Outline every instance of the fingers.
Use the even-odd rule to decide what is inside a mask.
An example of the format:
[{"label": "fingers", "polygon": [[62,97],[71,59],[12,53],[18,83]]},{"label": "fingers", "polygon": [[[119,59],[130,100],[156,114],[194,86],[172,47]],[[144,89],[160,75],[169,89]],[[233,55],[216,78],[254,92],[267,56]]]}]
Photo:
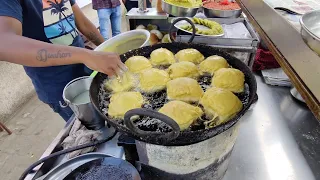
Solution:
[{"label": "fingers", "polygon": [[118,63],[117,64],[121,71],[122,71],[126,72],[128,69],[122,61],[121,61],[120,57],[116,54],[115,55],[118,60]]},{"label": "fingers", "polygon": [[117,67],[119,66],[115,66],[114,68],[113,66],[113,72],[114,70],[115,74],[117,77],[118,79],[120,77],[122,73],[120,68]]},{"label": "fingers", "polygon": [[113,76],[117,77],[120,76],[121,72],[120,73],[120,68],[118,66],[118,62],[114,60],[115,61],[107,62],[109,63],[104,66],[107,67],[107,74],[109,77],[113,77]]},{"label": "fingers", "polygon": [[121,62],[121,63],[118,64],[118,68],[119,67],[121,71],[125,72],[129,70],[128,69],[126,65]]},{"label": "fingers", "polygon": [[118,77],[122,75],[122,73],[127,71],[128,69],[121,61],[119,55],[118,55],[114,53],[103,53],[101,57],[101,60],[100,58],[96,61],[97,63],[93,65],[93,66],[97,67],[98,71],[102,72],[102,73],[106,74],[111,78],[115,76]]},{"label": "fingers", "polygon": [[122,70],[118,65],[119,64],[114,64],[109,67],[109,72],[108,76],[115,76],[116,78],[120,78],[125,71]]},{"label": "fingers", "polygon": [[118,59],[118,61],[116,65],[116,67],[114,67],[115,72],[116,70],[117,76],[121,76],[124,72],[128,71],[128,69],[125,65],[125,64],[121,62],[121,60],[118,55],[116,55],[116,59]]},{"label": "fingers", "polygon": [[111,78],[115,78],[116,72],[112,69],[114,68],[108,68],[104,70],[103,69],[102,73],[106,74]]}]

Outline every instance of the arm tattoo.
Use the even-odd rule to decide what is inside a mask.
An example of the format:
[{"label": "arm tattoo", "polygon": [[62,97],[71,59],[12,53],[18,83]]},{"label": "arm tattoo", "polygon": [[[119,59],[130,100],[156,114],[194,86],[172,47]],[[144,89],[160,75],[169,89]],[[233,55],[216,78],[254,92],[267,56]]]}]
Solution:
[{"label": "arm tattoo", "polygon": [[36,55],[37,60],[44,62],[45,62],[49,59],[58,59],[67,58],[72,56],[72,54],[67,52],[61,52],[60,50],[54,53],[51,53],[49,52],[45,49],[40,49],[37,53],[37,57]]},{"label": "arm tattoo", "polygon": [[86,37],[96,45],[98,45],[102,43],[96,33],[92,32],[89,32],[88,37]]}]

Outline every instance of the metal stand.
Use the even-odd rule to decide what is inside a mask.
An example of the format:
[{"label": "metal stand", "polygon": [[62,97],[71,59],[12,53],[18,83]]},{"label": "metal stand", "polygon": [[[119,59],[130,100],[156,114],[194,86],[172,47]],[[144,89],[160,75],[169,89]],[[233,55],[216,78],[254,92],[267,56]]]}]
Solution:
[{"label": "metal stand", "polygon": [[138,0],[138,9],[139,7],[138,13],[144,13],[148,12],[147,7],[147,2],[146,1],[148,0]]},{"label": "metal stand", "polygon": [[[220,48],[238,58],[241,60],[251,68],[253,64],[256,54],[257,48],[259,43],[259,39],[258,35],[253,28],[245,16],[238,18],[212,18],[210,19],[223,24],[243,23],[245,25],[251,36],[251,38],[234,38],[216,37],[212,38],[203,36],[196,36],[193,42],[194,43],[204,44],[215,47]],[[161,13],[157,12],[156,8],[148,8],[149,11],[145,13],[138,13],[139,9],[137,8],[132,8],[126,15],[127,22],[129,25],[130,30],[135,29],[138,25],[142,25],[146,26],[149,24],[157,25],[158,29],[162,32],[168,32],[171,24],[172,19],[176,17],[170,17],[167,13]],[[177,33],[176,41],[183,42],[187,42],[190,38],[190,34],[182,34]]]},{"label": "metal stand", "polygon": [[143,10],[141,9],[137,10],[138,13],[145,13],[149,11],[148,9]]},{"label": "metal stand", "polygon": [[[226,24],[243,23],[249,32],[251,36],[250,38],[236,38],[216,37],[196,36],[192,43],[200,44],[204,44],[222,49],[223,50],[240,59],[251,68],[252,68],[255,59],[256,53],[259,43],[259,37],[255,32],[253,28],[247,19],[243,17],[238,18],[207,18],[220,23],[221,24]],[[178,32],[176,40],[182,42],[187,42],[191,35],[187,33],[181,31]]]}]

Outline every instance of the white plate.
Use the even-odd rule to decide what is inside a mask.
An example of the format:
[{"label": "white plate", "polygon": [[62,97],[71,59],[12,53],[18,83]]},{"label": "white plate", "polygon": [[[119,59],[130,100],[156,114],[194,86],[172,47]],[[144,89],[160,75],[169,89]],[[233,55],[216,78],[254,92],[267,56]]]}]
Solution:
[{"label": "white plate", "polygon": [[[174,26],[180,30],[181,30],[188,33],[192,34],[192,32],[187,31],[181,28],[182,27],[186,25],[190,25],[187,21],[183,20],[178,22],[174,25]],[[200,30],[202,30],[211,29],[203,25],[195,24],[195,27],[199,29]],[[200,34],[196,33],[196,35],[204,36],[213,37],[220,37],[224,36],[224,33],[223,34],[215,35],[208,35]],[[172,21],[173,22],[175,19],[172,20]],[[222,30],[224,31],[224,29]]]}]

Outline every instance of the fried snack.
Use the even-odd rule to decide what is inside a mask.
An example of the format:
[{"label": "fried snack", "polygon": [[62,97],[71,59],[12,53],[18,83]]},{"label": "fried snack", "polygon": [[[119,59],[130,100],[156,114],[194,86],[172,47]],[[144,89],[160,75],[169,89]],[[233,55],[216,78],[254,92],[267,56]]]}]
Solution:
[{"label": "fried snack", "polygon": [[140,75],[140,82],[139,86],[140,90],[147,93],[151,93],[159,91],[165,89],[167,83],[170,79],[169,75],[165,70],[161,70],[153,68],[152,69],[148,69],[141,72]]},{"label": "fried snack", "polygon": [[167,93],[168,99],[173,100],[178,100],[188,102],[198,102],[203,95],[204,92],[203,91],[201,87],[196,80],[186,77],[182,77],[169,81],[167,84]]},{"label": "fried snack", "polygon": [[184,61],[182,62],[180,62],[172,64],[168,69],[168,72],[171,79],[175,79],[181,77],[188,77],[196,79],[199,75],[198,69],[196,65],[190,62]]},{"label": "fried snack", "polygon": [[113,94],[110,99],[110,103],[108,107],[108,115],[112,117],[113,118],[123,118],[126,112],[132,109],[139,108],[141,108],[143,104],[144,101],[142,96],[141,93],[137,92],[118,92],[120,93]]},{"label": "fried snack", "polygon": [[159,112],[164,114],[176,121],[179,126],[181,131],[188,129],[191,124],[200,117],[202,116],[203,112],[200,107],[193,106],[187,103],[180,101],[170,101],[170,102],[164,105],[159,111]]},{"label": "fried snack", "polygon": [[122,75],[117,78],[108,79],[106,83],[105,84],[105,88],[108,90],[113,92],[114,93],[125,91],[127,91],[131,89],[136,86],[137,82],[137,80],[133,74],[131,72],[127,71]]},{"label": "fried snack", "polygon": [[208,117],[213,119],[208,123],[212,123],[211,126],[216,126],[226,122],[242,109],[243,105],[242,103],[237,96],[236,96],[230,91],[223,89],[214,87],[209,89],[205,92],[203,97],[201,98],[200,103],[204,108],[205,112]]},{"label": "fried snack", "polygon": [[184,49],[179,51],[175,56],[176,58],[179,62],[186,61],[191,62],[195,64],[199,64],[200,63],[204,60],[204,56],[197,50],[196,49],[188,48],[189,49]]},{"label": "fried snack", "polygon": [[240,93],[244,91],[244,87],[245,77],[243,73],[240,70],[232,68],[222,68],[217,71],[216,71],[214,76],[212,79],[212,86],[215,87],[226,89],[235,93]]},{"label": "fried snack", "polygon": [[[210,35],[220,35],[224,33],[223,29],[221,25],[222,24],[217,23],[217,22],[206,19],[198,18],[195,17],[191,20],[196,24],[197,24],[205,26],[210,29],[200,29],[196,28],[196,32],[197,34]],[[185,26],[181,26],[180,28],[190,32],[192,29],[191,25],[183,25]]]},{"label": "fried snack", "polygon": [[191,8],[198,7],[202,6],[202,1],[200,0],[165,0],[165,2],[166,2],[173,5],[187,8]]},{"label": "fried snack", "polygon": [[147,69],[151,69],[152,67],[152,66],[149,60],[146,58],[142,56],[132,56],[134,57],[130,57],[125,63],[125,64],[131,72],[136,73],[141,72],[143,70]]},{"label": "fried snack", "polygon": [[174,55],[172,52],[165,48],[160,48],[155,50],[151,53],[150,58],[151,64],[155,66],[166,65],[170,65],[176,62]]},{"label": "fried snack", "polygon": [[202,62],[200,63],[199,68],[200,74],[208,74],[212,75],[218,70],[222,68],[228,68],[229,66],[229,65],[226,60],[222,57],[220,56],[214,55],[207,58]]}]

